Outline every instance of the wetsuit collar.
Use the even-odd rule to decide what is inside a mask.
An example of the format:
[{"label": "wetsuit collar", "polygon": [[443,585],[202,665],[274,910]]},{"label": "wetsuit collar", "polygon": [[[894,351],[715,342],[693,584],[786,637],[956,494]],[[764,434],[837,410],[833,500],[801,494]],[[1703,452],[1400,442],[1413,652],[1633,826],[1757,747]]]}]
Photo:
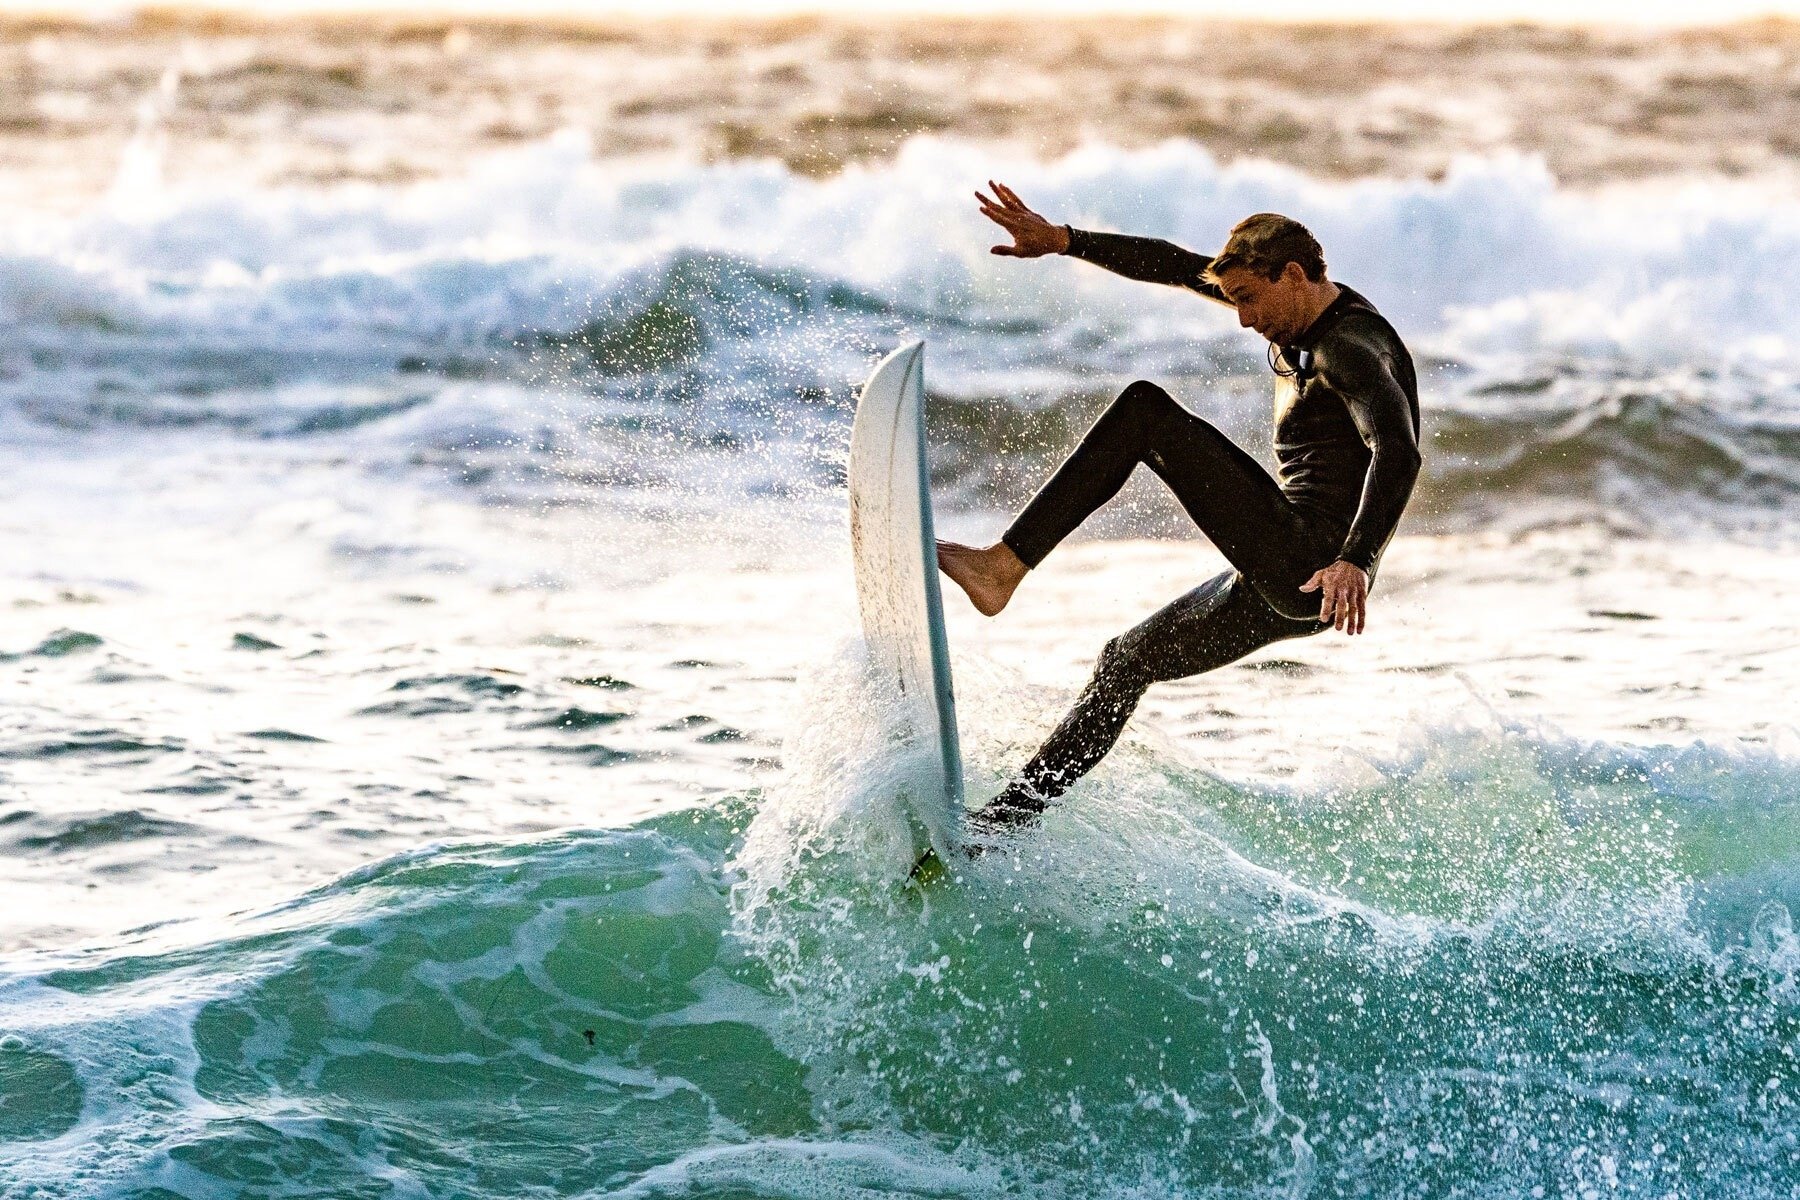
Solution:
[{"label": "wetsuit collar", "polygon": [[1278,346],[1271,344],[1270,366],[1279,375],[1296,378],[1300,386],[1304,387],[1306,381],[1313,373],[1313,348],[1345,314],[1355,307],[1372,308],[1366,300],[1347,286],[1338,283],[1339,294],[1292,343]]},{"label": "wetsuit collar", "polygon": [[1296,350],[1313,348],[1320,339],[1353,307],[1368,307],[1368,302],[1346,285],[1338,284],[1339,293],[1311,324],[1291,343],[1291,348]]}]

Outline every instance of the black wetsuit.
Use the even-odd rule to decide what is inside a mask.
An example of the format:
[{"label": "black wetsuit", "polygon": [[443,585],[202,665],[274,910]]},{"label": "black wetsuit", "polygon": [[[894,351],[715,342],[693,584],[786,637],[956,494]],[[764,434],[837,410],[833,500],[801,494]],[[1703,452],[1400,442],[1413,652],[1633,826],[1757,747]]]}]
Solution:
[{"label": "black wetsuit", "polygon": [[[1298,591],[1314,572],[1342,558],[1373,575],[1406,505],[1419,470],[1419,414],[1414,366],[1398,334],[1367,300],[1340,284],[1341,294],[1292,345],[1278,348],[1274,435],[1279,482],[1209,423],[1180,407],[1163,389],[1142,380],[1127,386],[1002,537],[1031,568],[1122,486],[1140,462],[1156,472],[1232,567],[1107,643],[1083,694],[1049,739],[1003,793],[978,816],[977,824],[995,827],[1028,822],[1107,754],[1149,684],[1207,672],[1277,640],[1314,634],[1332,626],[1319,620],[1320,594]],[[1156,239],[1071,230],[1069,253],[1132,279],[1181,287],[1227,305],[1223,292],[1203,276],[1212,259]]]}]

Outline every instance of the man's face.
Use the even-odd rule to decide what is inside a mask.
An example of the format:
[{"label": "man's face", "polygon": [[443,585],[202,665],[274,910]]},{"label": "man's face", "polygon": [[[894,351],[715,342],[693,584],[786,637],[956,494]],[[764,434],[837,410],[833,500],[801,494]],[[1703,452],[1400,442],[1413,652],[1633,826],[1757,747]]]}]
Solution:
[{"label": "man's face", "polygon": [[1309,290],[1304,272],[1297,263],[1288,263],[1281,274],[1272,282],[1261,271],[1249,268],[1231,268],[1218,279],[1221,290],[1236,308],[1241,326],[1252,329],[1267,340],[1279,345],[1289,343],[1303,332]]}]

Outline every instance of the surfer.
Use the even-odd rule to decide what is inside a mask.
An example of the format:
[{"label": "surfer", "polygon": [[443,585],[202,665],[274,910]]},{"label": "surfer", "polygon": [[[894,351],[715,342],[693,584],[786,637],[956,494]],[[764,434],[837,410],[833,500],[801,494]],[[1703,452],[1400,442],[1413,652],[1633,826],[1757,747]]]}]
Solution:
[{"label": "surfer", "polygon": [[1185,410],[1162,388],[1141,379],[1125,388],[995,544],[980,548],[939,541],[937,562],[985,616],[1000,613],[1030,569],[1121,488],[1140,462],[1156,473],[1233,568],[1207,581],[1106,644],[1083,694],[1041,748],[995,800],[971,816],[973,828],[988,835],[1028,824],[1108,753],[1149,685],[1211,671],[1276,641],[1337,629],[1350,636],[1363,632],[1368,592],[1420,469],[1418,389],[1410,354],[1393,328],[1362,295],[1328,278],[1320,245],[1301,223],[1271,212],[1252,215],[1236,225],[1216,258],[1162,240],[1082,230],[1052,223],[1025,205],[1011,189],[990,180],[991,198],[977,190],[981,211],[1012,237],[991,252],[1021,259],[1068,254],[1132,279],[1181,287],[1235,309],[1240,324],[1265,338],[1276,381],[1274,446],[1279,482],[1207,421]]}]

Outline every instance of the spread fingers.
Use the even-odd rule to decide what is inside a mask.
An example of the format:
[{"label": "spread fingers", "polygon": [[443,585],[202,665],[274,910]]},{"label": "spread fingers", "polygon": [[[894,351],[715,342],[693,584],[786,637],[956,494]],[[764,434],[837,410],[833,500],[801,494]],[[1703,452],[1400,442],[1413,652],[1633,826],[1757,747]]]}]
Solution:
[{"label": "spread fingers", "polygon": [[1011,189],[995,181],[990,180],[990,185],[998,196],[1010,207],[1018,211],[1030,211]]}]

